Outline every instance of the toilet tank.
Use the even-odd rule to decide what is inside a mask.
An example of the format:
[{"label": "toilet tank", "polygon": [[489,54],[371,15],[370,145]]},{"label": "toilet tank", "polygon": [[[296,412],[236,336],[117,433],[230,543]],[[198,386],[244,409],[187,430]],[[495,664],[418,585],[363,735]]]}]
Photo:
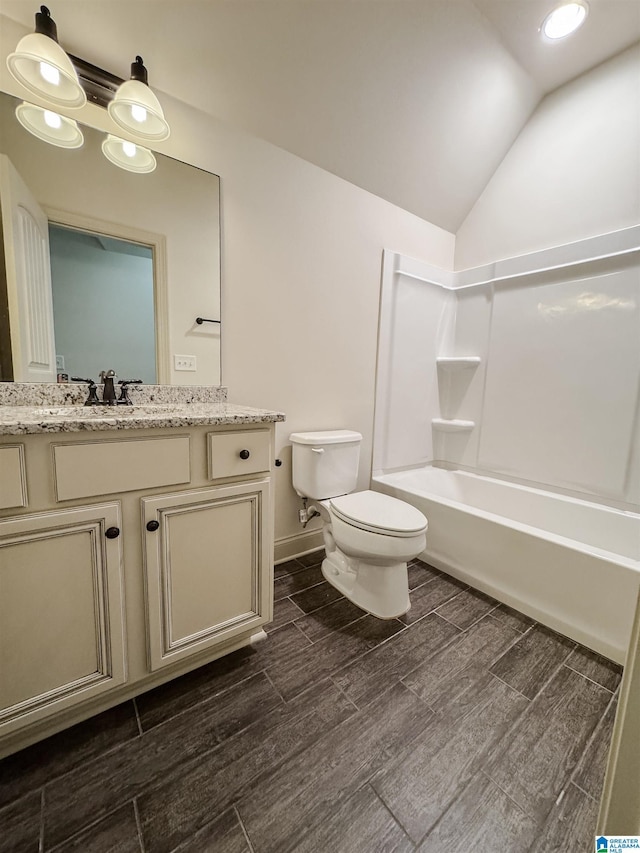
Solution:
[{"label": "toilet tank", "polygon": [[291,434],[293,469],[293,486],[299,495],[317,500],[321,500],[350,493],[356,489],[358,470],[360,446],[363,437],[360,433],[348,430],[331,430],[329,431],[303,432]]}]

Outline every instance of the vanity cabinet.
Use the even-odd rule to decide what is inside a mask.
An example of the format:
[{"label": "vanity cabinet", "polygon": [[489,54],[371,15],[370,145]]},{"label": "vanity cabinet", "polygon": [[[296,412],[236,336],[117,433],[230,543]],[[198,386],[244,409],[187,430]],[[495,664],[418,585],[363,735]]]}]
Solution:
[{"label": "vanity cabinet", "polygon": [[265,479],[241,484],[142,499],[142,515],[144,527],[144,558],[149,635],[150,668],[155,671],[248,630],[259,629],[269,608],[269,589],[264,578],[269,562],[268,538],[262,535],[265,511],[268,506],[269,481]]},{"label": "vanity cabinet", "polygon": [[273,515],[271,473],[274,439],[273,422],[238,428],[209,426],[13,436],[0,436],[0,447],[11,447],[11,453],[0,457],[12,465],[11,507],[0,508],[0,757],[264,636],[263,625],[272,619],[273,577]]},{"label": "vanity cabinet", "polygon": [[5,734],[18,730],[27,723],[47,716],[53,708],[60,711],[109,691],[125,683],[124,593],[119,537],[111,535],[120,529],[120,507],[115,501],[90,507],[56,511],[0,520],[0,730]]}]

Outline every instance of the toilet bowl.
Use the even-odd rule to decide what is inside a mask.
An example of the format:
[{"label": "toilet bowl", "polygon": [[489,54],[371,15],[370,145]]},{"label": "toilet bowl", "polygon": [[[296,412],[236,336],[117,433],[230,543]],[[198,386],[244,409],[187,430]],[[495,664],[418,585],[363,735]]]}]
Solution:
[{"label": "toilet bowl", "polygon": [[347,598],[364,610],[382,619],[394,618],[406,613],[410,606],[408,584],[407,561],[421,553],[426,547],[427,520],[419,510],[403,501],[371,490],[355,492],[361,434],[347,430],[332,430],[321,432],[295,433],[290,436],[293,447],[293,484],[299,495],[316,501],[315,506],[321,516],[326,557],[322,565],[323,576]]},{"label": "toilet bowl", "polygon": [[407,612],[410,607],[408,585],[407,562],[425,549],[427,523],[422,513],[406,503],[386,495],[371,491],[363,491],[320,502],[319,507],[323,523],[323,533],[326,555],[322,565],[322,572],[325,578],[355,604],[373,615],[383,619],[395,618]]}]

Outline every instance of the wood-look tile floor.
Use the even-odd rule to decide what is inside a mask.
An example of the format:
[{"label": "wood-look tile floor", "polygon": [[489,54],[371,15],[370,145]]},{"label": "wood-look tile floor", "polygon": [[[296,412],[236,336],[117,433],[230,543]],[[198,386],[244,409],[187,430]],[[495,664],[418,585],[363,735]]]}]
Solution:
[{"label": "wood-look tile floor", "polygon": [[322,579],[318,553],[275,567],[275,617],[267,641],[229,655],[0,762],[0,851],[49,851],[164,853],[171,851],[230,853],[367,853],[490,850],[580,853],[591,850],[621,668],[417,560],[410,567],[412,610],[399,620],[382,621],[361,612]]}]

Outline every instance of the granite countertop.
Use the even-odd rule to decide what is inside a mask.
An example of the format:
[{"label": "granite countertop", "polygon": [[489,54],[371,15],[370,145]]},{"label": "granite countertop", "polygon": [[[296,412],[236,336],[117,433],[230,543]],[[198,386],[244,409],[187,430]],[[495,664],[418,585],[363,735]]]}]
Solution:
[{"label": "granite countertop", "polygon": [[0,435],[16,435],[46,433],[163,428],[179,428],[202,425],[234,425],[277,422],[286,420],[283,413],[221,402],[205,402],[157,404],[147,404],[128,406],[14,406],[0,405]]},{"label": "granite countertop", "polygon": [[[285,421],[284,413],[232,404],[227,401],[227,388],[223,386],[192,386],[148,385],[129,386],[133,406],[83,406],[87,396],[87,387],[81,384],[13,383],[0,383],[0,435],[17,435],[47,433],[162,428],[180,428],[203,425],[236,425]],[[98,397],[102,399],[102,386],[98,384]]]}]

